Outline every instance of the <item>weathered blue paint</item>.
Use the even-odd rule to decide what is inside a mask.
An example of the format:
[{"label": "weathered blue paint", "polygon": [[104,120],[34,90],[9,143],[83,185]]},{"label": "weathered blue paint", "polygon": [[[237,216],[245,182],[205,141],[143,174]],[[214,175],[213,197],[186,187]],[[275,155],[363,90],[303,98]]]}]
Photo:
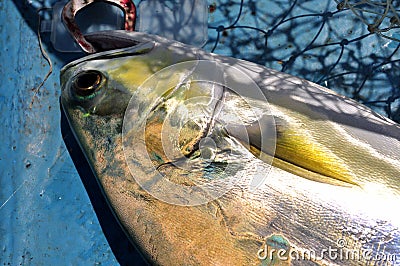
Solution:
[{"label": "weathered blue paint", "polygon": [[38,45],[36,33],[31,30],[11,1],[0,1],[0,74],[1,78],[0,93],[1,126],[0,135],[1,142],[0,153],[0,265],[55,265],[63,262],[67,265],[91,265],[100,264],[111,265],[118,264],[102,232],[86,192],[62,140],[60,131],[59,86],[58,72],[64,63],[62,59],[52,56],[54,71],[39,93],[31,109],[29,105],[34,94],[32,89],[39,85],[48,70],[48,66],[42,57]]}]

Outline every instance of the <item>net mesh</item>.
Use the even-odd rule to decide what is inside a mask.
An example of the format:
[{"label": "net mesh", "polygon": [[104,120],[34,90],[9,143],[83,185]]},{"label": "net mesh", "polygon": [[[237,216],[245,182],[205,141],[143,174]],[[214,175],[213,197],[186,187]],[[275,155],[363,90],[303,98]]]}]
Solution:
[{"label": "net mesh", "polygon": [[393,1],[389,0],[385,1],[350,1],[346,0],[341,2],[336,0],[337,6],[337,10],[350,9],[355,16],[359,18],[362,23],[366,25],[369,32],[377,34],[381,36],[395,41],[400,42],[399,36],[391,36],[391,31],[399,30],[400,22],[398,11],[395,7],[398,7],[398,1]]},{"label": "net mesh", "polygon": [[228,1],[220,0],[218,1],[209,1],[209,41],[204,48],[210,51],[251,61],[318,83],[358,101],[400,123],[400,49],[399,1],[312,1],[296,1],[279,0],[257,1]]}]

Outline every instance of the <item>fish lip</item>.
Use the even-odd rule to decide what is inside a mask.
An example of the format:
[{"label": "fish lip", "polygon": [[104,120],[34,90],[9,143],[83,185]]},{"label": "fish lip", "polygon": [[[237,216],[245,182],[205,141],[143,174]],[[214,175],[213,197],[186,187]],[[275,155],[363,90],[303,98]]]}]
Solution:
[{"label": "fish lip", "polygon": [[[174,43],[177,41],[172,41],[159,36],[144,33],[140,32],[130,32],[123,30],[112,30],[110,31],[101,31],[87,34],[86,37],[96,39],[101,39],[102,41],[114,43],[116,47],[120,47],[122,48],[110,49],[104,50],[104,51],[88,55],[73,61],[64,66],[60,71],[61,76],[70,68],[87,61],[110,58],[121,56],[119,57],[131,55],[148,53],[161,43]],[[132,46],[126,46],[129,42]]]},{"label": "fish lip", "polygon": [[70,69],[75,66],[88,61],[89,61],[114,58],[116,57],[131,56],[140,54],[144,54],[149,52],[156,46],[155,42],[148,41],[150,42],[140,43],[131,47],[111,50],[97,53],[90,55],[84,57],[71,62],[64,66],[60,71],[60,76],[62,76]]},{"label": "fish lip", "polygon": [[[100,59],[108,54],[111,58],[113,54],[117,54],[120,56],[128,55],[136,53],[142,49],[146,50],[146,52],[150,52],[154,48],[160,45],[175,46],[179,46],[184,45],[179,42],[174,40],[170,40],[160,36],[135,31],[115,30],[109,30],[107,31],[101,31],[87,34],[85,37],[96,39],[101,38],[103,41],[112,42],[121,48],[113,49],[108,49],[104,51],[88,55],[81,58],[73,61],[64,66],[61,70],[61,75],[69,68],[86,61]],[[127,47],[126,44],[131,42],[132,46]],[[186,46],[190,47],[192,46],[184,44]],[[144,47],[147,45],[149,47]]]}]

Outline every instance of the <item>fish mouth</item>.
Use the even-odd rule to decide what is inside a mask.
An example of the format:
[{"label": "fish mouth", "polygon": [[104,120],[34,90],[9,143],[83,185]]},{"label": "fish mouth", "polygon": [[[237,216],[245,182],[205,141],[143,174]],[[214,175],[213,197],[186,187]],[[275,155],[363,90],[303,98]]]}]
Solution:
[{"label": "fish mouth", "polygon": [[156,45],[156,39],[158,37],[138,32],[128,32],[121,30],[117,30],[113,31],[102,31],[86,34],[85,38],[101,51],[73,61],[64,66],[61,70],[61,76],[69,69],[84,62],[96,60],[109,59],[120,57],[139,55],[149,53]]}]

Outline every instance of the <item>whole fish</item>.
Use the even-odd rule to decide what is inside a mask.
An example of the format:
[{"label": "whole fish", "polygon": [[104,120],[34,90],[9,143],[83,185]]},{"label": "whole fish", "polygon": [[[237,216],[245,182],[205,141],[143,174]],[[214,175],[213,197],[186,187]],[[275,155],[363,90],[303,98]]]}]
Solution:
[{"label": "whole fish", "polygon": [[112,47],[126,47],[89,55],[66,65],[61,71],[62,107],[112,209],[131,240],[151,263],[163,265],[348,265],[395,265],[400,263],[400,126],[354,101],[308,81],[249,62],[208,53],[198,48],[144,33],[119,31],[111,31],[91,35],[92,39]]}]

